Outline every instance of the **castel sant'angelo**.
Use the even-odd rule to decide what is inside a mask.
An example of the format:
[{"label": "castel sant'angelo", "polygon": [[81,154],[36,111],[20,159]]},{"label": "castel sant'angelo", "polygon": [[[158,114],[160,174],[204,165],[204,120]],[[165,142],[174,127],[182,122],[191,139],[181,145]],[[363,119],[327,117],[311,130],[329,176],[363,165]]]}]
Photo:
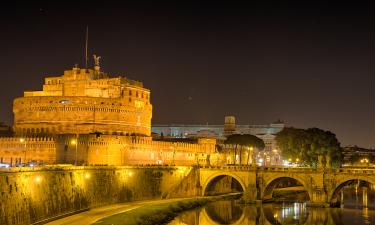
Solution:
[{"label": "castel sant'angelo", "polygon": [[93,69],[83,69],[76,67],[66,71],[62,76],[45,77],[42,91],[25,91],[23,97],[16,98],[13,105],[14,121],[13,129],[15,133],[15,137],[0,138],[0,162],[13,165],[21,163],[33,162],[47,164],[60,164],[64,163],[80,165],[120,165],[151,164],[176,164],[181,165],[206,164],[218,157],[215,148],[216,141],[212,139],[200,139],[195,143],[152,141],[151,134],[152,105],[150,99],[150,90],[144,88],[142,83],[119,76],[111,77],[100,70],[99,57],[94,57],[95,65]]}]

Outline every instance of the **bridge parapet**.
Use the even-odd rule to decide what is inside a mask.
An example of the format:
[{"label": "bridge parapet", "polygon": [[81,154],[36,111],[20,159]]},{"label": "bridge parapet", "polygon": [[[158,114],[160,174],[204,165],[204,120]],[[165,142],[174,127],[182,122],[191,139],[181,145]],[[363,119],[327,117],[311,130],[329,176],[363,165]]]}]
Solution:
[{"label": "bridge parapet", "polygon": [[336,169],[331,170],[335,173],[339,173],[354,174],[375,174],[375,168],[340,168]]}]

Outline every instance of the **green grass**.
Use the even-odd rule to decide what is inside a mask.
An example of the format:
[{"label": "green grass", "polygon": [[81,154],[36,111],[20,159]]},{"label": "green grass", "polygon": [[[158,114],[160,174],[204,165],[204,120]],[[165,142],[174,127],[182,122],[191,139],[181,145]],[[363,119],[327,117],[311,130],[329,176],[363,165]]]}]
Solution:
[{"label": "green grass", "polygon": [[237,194],[231,194],[216,196],[200,197],[188,199],[182,199],[170,200],[167,202],[150,204],[142,206],[138,208],[133,209],[123,213],[117,214],[101,219],[94,223],[94,225],[152,225],[165,224],[173,219],[181,212],[187,210],[196,208],[204,205],[209,202],[227,199],[231,199],[235,198],[239,196],[238,192]]},{"label": "green grass", "polygon": [[164,224],[176,217],[180,212],[202,206],[212,200],[209,198],[195,198],[197,199],[178,200],[171,202],[147,205],[125,212],[101,219],[93,224],[100,225],[149,225]]}]

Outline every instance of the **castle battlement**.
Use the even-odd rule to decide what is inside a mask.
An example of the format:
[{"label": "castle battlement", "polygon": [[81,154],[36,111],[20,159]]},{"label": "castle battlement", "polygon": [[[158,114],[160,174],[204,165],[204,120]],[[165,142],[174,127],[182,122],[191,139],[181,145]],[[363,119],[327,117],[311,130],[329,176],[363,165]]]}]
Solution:
[{"label": "castle battlement", "polygon": [[97,70],[74,68],[71,70],[64,71],[64,75],[45,78],[42,91],[28,91],[24,92],[24,96],[15,99],[13,104],[14,124],[13,128],[17,135],[26,136],[30,136],[52,134],[67,134],[71,133],[86,134],[96,132],[107,134],[117,134],[128,135],[132,134],[150,136],[151,130],[152,106],[150,100],[150,90],[144,88],[141,82],[136,81],[121,77],[109,77],[109,75]]}]

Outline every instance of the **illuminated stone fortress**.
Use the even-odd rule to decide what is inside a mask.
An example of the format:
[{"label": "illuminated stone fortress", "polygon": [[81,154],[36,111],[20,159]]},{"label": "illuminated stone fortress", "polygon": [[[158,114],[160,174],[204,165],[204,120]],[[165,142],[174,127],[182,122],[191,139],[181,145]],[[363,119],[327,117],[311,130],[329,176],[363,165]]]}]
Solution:
[{"label": "illuminated stone fortress", "polygon": [[216,140],[211,138],[200,138],[194,143],[153,141],[151,135],[152,105],[150,101],[150,90],[144,88],[142,83],[119,76],[111,77],[99,69],[99,58],[94,56],[95,62],[95,69],[81,69],[76,66],[70,70],[65,71],[63,75],[44,78],[43,91],[25,91],[23,97],[16,98],[13,105],[14,121],[13,129],[15,133],[14,137],[0,138],[0,163],[7,163],[12,165],[31,162],[47,164],[65,163],[79,165],[122,165],[169,164],[184,165],[218,163],[220,158],[216,150]]},{"label": "illuminated stone fortress", "polygon": [[65,71],[63,76],[49,77],[45,78],[42,91],[25,91],[24,96],[14,100],[13,110],[14,114],[14,130],[17,135],[25,136],[45,134],[64,134],[69,133],[88,134],[93,132],[97,132],[105,134],[118,134],[125,135],[129,134],[145,136],[150,136],[152,110],[152,106],[150,102],[150,91],[144,88],[141,82],[131,80],[121,77],[109,78],[108,75],[100,71],[97,65],[95,70],[75,68]]}]

